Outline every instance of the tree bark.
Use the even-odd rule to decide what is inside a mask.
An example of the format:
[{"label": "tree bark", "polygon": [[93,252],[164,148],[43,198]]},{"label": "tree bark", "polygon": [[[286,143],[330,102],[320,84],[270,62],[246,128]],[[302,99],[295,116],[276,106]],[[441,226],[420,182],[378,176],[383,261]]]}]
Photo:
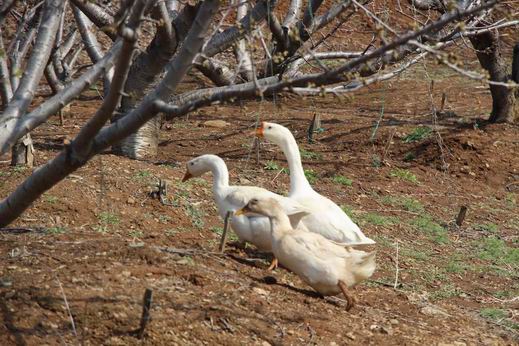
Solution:
[{"label": "tree bark", "polygon": [[[489,74],[490,80],[496,82],[501,82],[505,83],[510,80],[507,71],[507,65],[502,56],[498,32],[488,31],[476,36],[470,37],[470,40],[476,52],[477,57],[481,65]],[[512,122],[514,117],[515,99],[514,90],[502,85],[489,84],[489,86],[492,97],[492,111],[488,121],[491,123]]]},{"label": "tree bark", "polygon": [[[122,99],[120,116],[114,117],[114,121],[130,112],[156,84],[164,68],[175,53],[180,42],[184,39],[188,29],[192,24],[196,14],[196,7],[186,5],[181,13],[173,23],[166,23],[158,27],[156,35],[145,51],[138,56],[132,66],[125,88],[126,96]],[[142,159],[156,156],[158,148],[161,122],[160,114],[146,123],[135,133],[115,144],[112,149],[115,154],[135,159]]]}]

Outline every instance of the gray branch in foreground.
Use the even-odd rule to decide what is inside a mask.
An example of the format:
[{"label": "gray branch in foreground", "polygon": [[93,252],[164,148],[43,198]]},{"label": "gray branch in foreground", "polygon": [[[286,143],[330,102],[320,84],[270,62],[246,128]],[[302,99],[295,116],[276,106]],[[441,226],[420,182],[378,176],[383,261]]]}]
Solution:
[{"label": "gray branch in foreground", "polygon": [[6,153],[15,141],[47,121],[47,119],[73,100],[84,90],[94,83],[108,70],[112,68],[114,61],[122,46],[122,42],[116,42],[103,58],[94,65],[80,77],[68,84],[66,88],[44,102],[35,109],[15,122],[9,124],[10,126],[6,127],[4,132],[0,132],[0,155]]},{"label": "gray branch in foreground", "polygon": [[0,29],[0,95],[2,102],[2,108],[8,104],[13,95],[13,93],[9,77],[9,69],[7,64],[6,53],[3,41],[3,35],[1,27]]},{"label": "gray branch in foreground", "polygon": [[103,32],[114,41],[117,37],[115,30],[109,30],[114,23],[114,19],[111,15],[107,13],[100,7],[93,2],[89,1],[79,0],[71,0],[74,6],[80,9],[98,28],[102,29],[104,28]]},{"label": "gray branch in foreground", "polygon": [[44,9],[42,20],[38,30],[38,34],[36,40],[32,53],[27,62],[27,68],[21,81],[19,86],[15,92],[11,101],[0,117],[0,137],[8,136],[18,120],[27,110],[34,96],[35,90],[44,72],[45,67],[50,56],[53,44],[59,24],[60,14],[63,8],[64,2],[60,0],[52,0],[47,3]]},{"label": "gray branch in foreground", "polygon": [[93,63],[97,63],[102,57],[102,52],[100,44],[91,30],[92,22],[88,18],[79,8],[74,5],[72,5],[73,14],[76,22],[84,45],[86,50],[89,57]]},{"label": "gray branch in foreground", "polygon": [[[216,13],[219,5],[219,0],[206,0],[201,5],[196,18],[186,40],[190,44],[184,44],[180,51],[170,63],[165,77],[152,93],[146,96],[140,105],[128,115],[107,127],[102,129],[95,138],[88,155],[88,159],[134,132],[148,120],[155,116],[158,112],[155,105],[156,101],[165,99],[175,92],[177,87],[193,64],[194,58],[199,52],[204,42],[204,37],[208,30],[211,20]],[[6,198],[0,202],[0,228],[8,225],[26,210],[39,196],[62,180],[69,174],[76,170],[88,161],[73,161],[69,154],[69,150],[65,149],[53,159],[36,170]]]},{"label": "gray branch in foreground", "polygon": [[286,32],[296,23],[299,17],[301,10],[302,4],[302,0],[291,0],[291,2],[284,20],[282,26]]},{"label": "gray branch in foreground", "polygon": [[[103,150],[110,145],[132,133],[148,120],[156,115],[162,102],[175,91],[178,84],[184,77],[191,66],[195,56],[202,46],[204,35],[207,31],[209,19],[214,15],[218,6],[218,0],[206,0],[202,5],[187,40],[191,44],[184,44],[180,52],[173,60],[165,77],[152,93],[147,96],[139,106],[127,116],[99,132],[95,139],[90,152],[90,157]],[[279,80],[262,87],[262,91],[268,93],[288,89],[292,87],[305,87],[313,85],[317,86],[349,80],[353,78],[350,71],[373,59],[383,56],[390,55],[395,48],[427,33],[443,27],[447,24],[491,7],[496,4],[496,0],[492,0],[480,6],[466,11],[455,10],[440,20],[424,27],[420,30],[399,36],[393,41],[388,44],[332,70],[317,74],[313,74],[293,79]],[[44,192],[82,165],[73,163],[66,150],[48,163],[37,170],[0,204],[0,227],[6,226],[16,218],[36,199]],[[253,93],[259,94],[256,85],[261,81],[256,81],[245,87],[242,93],[249,95]],[[239,86],[230,86],[231,89]]]}]

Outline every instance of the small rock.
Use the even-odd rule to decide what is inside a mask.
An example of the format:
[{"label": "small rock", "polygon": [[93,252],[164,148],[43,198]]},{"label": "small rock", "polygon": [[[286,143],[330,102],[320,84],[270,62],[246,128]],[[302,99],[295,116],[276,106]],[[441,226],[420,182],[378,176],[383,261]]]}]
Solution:
[{"label": "small rock", "polygon": [[333,341],[329,343],[329,346],[337,346],[337,343]]},{"label": "small rock", "polygon": [[131,276],[131,272],[129,271],[125,271],[127,270],[123,271],[122,270],[121,275],[125,277],[129,277]]},{"label": "small rock", "polygon": [[220,128],[224,128],[229,126],[230,125],[228,122],[221,120],[210,120],[202,123],[202,126],[207,127]]},{"label": "small rock", "polygon": [[451,343],[444,343],[442,342],[438,343],[438,346],[466,346],[466,344],[465,342],[455,341]]},{"label": "small rock", "polygon": [[392,319],[388,322],[390,322],[390,324],[395,325],[399,324],[399,321],[396,319]]},{"label": "small rock", "polygon": [[354,332],[348,332],[347,334],[346,332],[346,337],[347,337],[352,340],[355,340],[356,338],[353,333]]},{"label": "small rock", "polygon": [[271,344],[269,342],[265,341],[263,341],[261,345],[264,346],[271,346]]},{"label": "small rock", "polygon": [[296,333],[292,330],[287,330],[287,334],[289,335],[293,335]]},{"label": "small rock", "polygon": [[136,201],[131,195],[127,200],[127,204],[128,204],[132,205],[136,203]]},{"label": "small rock", "polygon": [[450,316],[449,314],[437,307],[430,305],[423,307],[420,311],[422,314],[431,316],[435,315]]},{"label": "small rock", "polygon": [[265,290],[263,289],[258,287],[254,287],[252,290],[258,294],[263,296],[267,296],[270,294]]}]

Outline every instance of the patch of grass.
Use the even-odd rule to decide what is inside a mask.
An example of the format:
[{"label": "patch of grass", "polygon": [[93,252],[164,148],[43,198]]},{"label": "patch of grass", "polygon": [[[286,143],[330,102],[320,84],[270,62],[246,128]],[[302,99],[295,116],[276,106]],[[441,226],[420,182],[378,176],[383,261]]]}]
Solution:
[{"label": "patch of grass", "polygon": [[180,226],[180,227],[173,228],[167,229],[165,230],[165,234],[168,236],[173,236],[179,233],[185,232],[189,230],[188,229]]},{"label": "patch of grass", "polygon": [[272,170],[279,171],[281,168],[277,163],[271,160],[267,162],[264,167],[265,170]]},{"label": "patch of grass", "polygon": [[319,153],[314,152],[305,150],[306,149],[301,148],[300,150],[300,154],[303,159],[321,159],[322,157],[323,156]]},{"label": "patch of grass", "polygon": [[411,258],[416,260],[423,261],[428,261],[430,258],[429,254],[423,251],[418,250],[413,248],[401,248],[400,253],[401,251],[402,256]]},{"label": "patch of grass", "polygon": [[108,212],[101,212],[98,217],[100,222],[106,225],[116,225],[120,223],[120,220],[118,216],[112,213]]},{"label": "patch of grass", "polygon": [[66,229],[64,227],[58,226],[54,226],[56,227],[53,227],[46,229],[46,233],[51,234],[62,234],[66,232]]},{"label": "patch of grass", "polygon": [[477,224],[473,226],[474,229],[478,231],[482,231],[487,232],[496,233],[500,230],[499,229],[497,225],[493,223],[486,223],[482,224]]},{"label": "patch of grass", "polygon": [[339,184],[345,186],[352,186],[353,181],[350,179],[344,176],[340,175],[335,175],[332,179],[334,183]]},{"label": "patch of grass", "polygon": [[19,173],[21,173],[27,170],[27,167],[23,165],[17,165],[13,167],[14,172]]},{"label": "patch of grass", "polygon": [[449,273],[463,273],[471,268],[471,266],[466,264],[461,258],[459,255],[455,255],[450,258],[445,267],[445,271]]},{"label": "patch of grass", "polygon": [[371,163],[372,167],[376,168],[380,168],[382,164],[382,160],[381,160],[380,156],[377,155],[373,155],[372,158]]},{"label": "patch of grass", "polygon": [[448,234],[446,229],[438,223],[434,221],[430,215],[420,216],[415,218],[411,221],[411,225],[412,225],[417,229],[429,235],[433,241],[439,244],[445,244],[449,242]]},{"label": "patch of grass", "polygon": [[[230,229],[229,230],[227,233],[227,240],[230,241],[239,241],[239,239],[235,233]],[[222,227],[214,226],[209,229],[214,233],[217,234],[220,239],[223,233],[223,229]]]},{"label": "patch of grass", "polygon": [[58,197],[52,195],[46,194],[45,194],[43,198],[44,198],[44,201],[50,203],[50,204],[54,204],[58,201]]},{"label": "patch of grass", "polygon": [[160,222],[165,224],[169,223],[172,219],[170,216],[166,215],[159,215],[158,219],[159,219]]},{"label": "patch of grass", "polygon": [[507,205],[507,207],[511,208],[515,208],[517,205],[517,200],[515,194],[511,193],[507,193],[507,194],[505,197],[505,201]]},{"label": "patch of grass", "polygon": [[484,308],[480,310],[480,315],[485,318],[496,321],[496,320],[500,320],[505,318],[509,315],[508,314],[505,310],[497,308]]},{"label": "patch of grass", "polygon": [[107,225],[104,225],[100,224],[92,227],[92,228],[95,232],[102,233],[104,234],[109,232],[109,229]]},{"label": "patch of grass", "polygon": [[519,248],[513,248],[508,246],[503,240],[493,237],[489,237],[481,240],[478,245],[480,249],[478,255],[479,258],[483,260],[489,261],[497,265],[507,264],[519,269]]},{"label": "patch of grass", "polygon": [[195,206],[191,204],[187,204],[186,207],[186,212],[187,214],[191,219],[193,226],[197,228],[197,229],[201,229],[203,228],[205,224],[203,220],[203,216],[204,216],[203,212]]},{"label": "patch of grass", "polygon": [[404,169],[396,168],[390,172],[390,176],[393,177],[397,178],[403,181],[407,181],[415,184],[419,184],[419,182],[415,174],[414,174],[408,170]]},{"label": "patch of grass", "polygon": [[403,160],[406,162],[408,162],[412,161],[416,159],[416,154],[413,152],[407,152],[404,156]]},{"label": "patch of grass", "polygon": [[401,140],[405,143],[410,143],[424,140],[425,139],[432,133],[432,129],[428,127],[422,126],[418,127],[417,126],[414,130]]},{"label": "patch of grass", "polygon": [[150,171],[146,170],[140,170],[133,176],[134,180],[138,180],[142,181],[147,180],[153,177],[152,173]]},{"label": "patch of grass", "polygon": [[310,184],[314,184],[318,179],[318,177],[317,173],[313,170],[309,169],[305,169],[304,172],[305,176]]},{"label": "patch of grass", "polygon": [[374,224],[372,225],[381,226],[386,226],[395,224],[399,222],[399,219],[395,217],[391,216],[385,216],[380,214],[374,213],[367,213],[360,216],[361,220],[365,223]]},{"label": "patch of grass", "polygon": [[143,232],[139,230],[132,230],[128,232],[128,235],[134,238],[140,238],[144,236],[144,232]]},{"label": "patch of grass", "polygon": [[509,314],[507,310],[496,308],[484,308],[480,310],[480,315],[484,318],[495,322],[496,323],[506,327],[513,330],[519,330],[519,324],[517,323],[509,317]]},{"label": "patch of grass", "polygon": [[425,209],[423,205],[417,200],[409,197],[391,196],[384,196],[381,200],[382,203],[396,207],[399,207],[407,211],[418,213],[422,213]]},{"label": "patch of grass", "polygon": [[459,288],[452,284],[443,284],[437,289],[430,293],[429,298],[433,301],[441,300],[459,296],[462,292]]}]

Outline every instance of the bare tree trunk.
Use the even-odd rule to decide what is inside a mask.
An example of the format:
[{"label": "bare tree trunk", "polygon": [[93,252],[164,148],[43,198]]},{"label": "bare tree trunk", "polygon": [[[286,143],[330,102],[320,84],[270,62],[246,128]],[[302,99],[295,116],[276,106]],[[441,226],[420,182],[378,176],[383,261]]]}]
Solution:
[{"label": "bare tree trunk", "polygon": [[[247,43],[245,38],[238,41],[235,48],[235,53],[237,60],[239,68],[239,73],[245,81],[251,81],[253,78],[253,74],[252,61],[249,52],[247,48]],[[239,24],[242,19],[246,16],[247,12],[247,1],[243,0],[237,0],[238,5],[236,21]]]},{"label": "bare tree trunk", "polygon": [[[166,65],[175,53],[179,44],[184,38],[196,15],[195,7],[187,5],[172,24],[165,5],[162,1],[154,10],[154,16],[159,19],[162,15],[163,26],[158,27],[156,35],[145,51],[138,56],[131,69],[125,88],[126,95],[122,100],[121,117],[131,112],[144,96],[150,92],[158,80]],[[158,148],[161,122],[161,116],[159,115],[144,124],[138,131],[111,147],[114,153],[134,159],[140,159],[156,156]],[[112,119],[117,120],[120,116]]]},{"label": "bare tree trunk", "polygon": [[[490,76],[490,80],[496,82],[506,82],[510,79],[507,74],[507,65],[502,57],[499,36],[498,32],[488,31],[470,38],[471,43],[476,50],[477,57],[482,67],[487,70]],[[501,85],[489,84],[492,97],[492,111],[488,122],[494,123],[509,122],[513,121],[514,115],[515,94],[513,90]]]},{"label": "bare tree trunk", "polygon": [[34,149],[32,139],[29,133],[16,142],[16,143],[13,147],[12,151],[11,166],[25,166],[30,168],[34,166]]}]

